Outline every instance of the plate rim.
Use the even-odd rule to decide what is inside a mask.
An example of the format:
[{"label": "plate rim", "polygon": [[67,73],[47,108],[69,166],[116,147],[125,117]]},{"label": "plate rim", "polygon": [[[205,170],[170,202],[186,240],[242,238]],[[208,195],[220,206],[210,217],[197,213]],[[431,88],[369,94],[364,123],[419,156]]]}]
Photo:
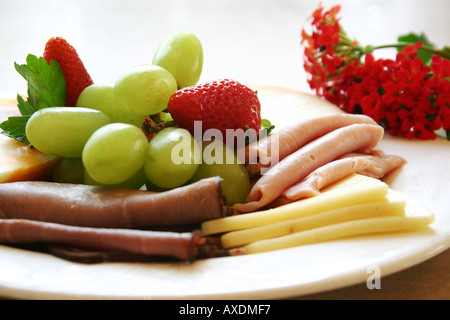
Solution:
[{"label": "plate rim", "polygon": [[[338,279],[340,275],[334,275],[326,280],[321,282],[303,284],[299,283],[277,288],[270,288],[237,292],[221,293],[192,294],[181,296],[177,296],[157,295],[153,296],[149,295],[144,296],[140,295],[133,296],[125,295],[85,294],[43,291],[35,290],[18,286],[7,285],[0,283],[0,297],[5,298],[30,299],[149,299],[147,298],[156,299],[286,299],[333,290],[361,283],[367,278],[367,274],[361,274],[361,270],[359,270],[360,274],[356,277],[355,274],[345,275],[345,281]],[[412,250],[402,251],[402,257],[395,259],[391,257],[388,259],[382,259],[378,262],[383,269],[383,277],[388,275],[404,270],[421,263],[434,257],[450,248],[450,229],[435,228],[435,235],[424,243],[416,250]],[[250,87],[255,87],[261,90],[262,88],[278,90],[315,99],[319,99],[327,103],[326,101],[311,93],[288,88],[269,85],[250,85]],[[0,258],[5,246],[0,245]],[[435,226],[433,222],[431,227]],[[25,255],[30,252],[24,252]]]}]

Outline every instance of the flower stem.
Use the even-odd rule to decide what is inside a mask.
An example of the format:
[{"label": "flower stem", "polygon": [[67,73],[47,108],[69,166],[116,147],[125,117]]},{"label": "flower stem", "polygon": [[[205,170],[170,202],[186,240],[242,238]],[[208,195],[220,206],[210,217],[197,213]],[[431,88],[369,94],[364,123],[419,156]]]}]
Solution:
[{"label": "flower stem", "polygon": [[[372,51],[377,49],[392,48],[396,48],[400,49],[404,48],[409,45],[412,45],[409,43],[399,43],[395,44],[390,44],[378,46],[369,46],[364,49],[368,53],[372,52]],[[420,51],[421,50],[429,52],[433,54],[435,54],[439,55],[444,58],[449,59],[450,59],[450,52],[437,49],[433,47],[427,46],[423,46],[417,49]]]}]

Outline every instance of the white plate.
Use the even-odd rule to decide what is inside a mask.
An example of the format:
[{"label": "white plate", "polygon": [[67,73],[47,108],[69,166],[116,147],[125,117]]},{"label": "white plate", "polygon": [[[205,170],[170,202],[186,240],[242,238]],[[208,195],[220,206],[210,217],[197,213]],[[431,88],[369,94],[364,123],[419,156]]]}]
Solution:
[{"label": "white plate", "polygon": [[[378,147],[384,151],[405,157],[408,161],[406,165],[387,180],[392,189],[401,191],[415,198],[435,214],[436,220],[428,229],[421,232],[387,234],[350,238],[254,255],[218,258],[188,263],[107,263],[88,265],[69,262],[49,255],[4,246],[0,246],[0,296],[29,299],[225,299],[283,299],[335,289],[367,281],[373,271],[372,267],[378,267],[382,277],[418,264],[446,250],[450,245],[450,208],[447,198],[450,187],[450,142],[440,139],[433,141],[410,141],[400,138],[385,137]],[[263,106],[263,115],[279,126],[298,114],[315,113],[321,109],[337,111],[334,107],[310,95],[280,88],[257,87]]]}]

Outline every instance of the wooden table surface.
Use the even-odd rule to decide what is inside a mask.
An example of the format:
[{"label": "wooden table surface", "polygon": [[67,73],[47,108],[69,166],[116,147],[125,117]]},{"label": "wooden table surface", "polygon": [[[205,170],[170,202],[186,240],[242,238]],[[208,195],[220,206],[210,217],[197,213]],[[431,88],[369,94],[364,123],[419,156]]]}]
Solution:
[{"label": "wooden table surface", "polygon": [[449,271],[450,261],[450,250],[448,249],[433,258],[410,268],[381,278],[380,283],[380,288],[369,289],[365,283],[351,286],[340,289],[304,296],[297,298],[301,300],[450,300],[450,275]]},{"label": "wooden table surface", "polygon": [[[55,7],[50,0],[37,1],[28,0],[3,0],[0,4],[0,92],[13,93],[26,91],[25,81],[14,71],[13,62],[23,63],[28,53],[41,54],[47,39],[53,36],[63,36],[76,47],[95,82],[106,82],[116,78],[120,73],[137,64],[150,62],[159,43],[167,34],[180,29],[193,31],[202,40],[205,56],[204,69],[201,80],[231,77],[246,83],[255,83],[287,87],[309,92],[305,73],[302,67],[302,56],[299,43],[301,30],[311,13],[317,8],[319,1],[271,0],[259,1],[222,0],[218,1],[190,0],[144,1],[132,0],[125,2],[116,0],[104,1],[62,0]],[[363,0],[359,1],[343,0],[339,1],[321,1],[328,8],[335,4],[342,4],[341,22],[349,35],[365,44],[381,44],[394,42],[398,35],[412,31],[425,32],[431,40],[439,46],[450,45],[448,37],[450,2],[445,0],[405,0],[387,1]],[[450,279],[448,268],[450,261],[450,249],[424,262],[394,274],[381,278],[381,289],[369,290],[365,283],[344,288],[296,298],[308,299],[450,299]],[[30,28],[29,21],[40,21]]]}]

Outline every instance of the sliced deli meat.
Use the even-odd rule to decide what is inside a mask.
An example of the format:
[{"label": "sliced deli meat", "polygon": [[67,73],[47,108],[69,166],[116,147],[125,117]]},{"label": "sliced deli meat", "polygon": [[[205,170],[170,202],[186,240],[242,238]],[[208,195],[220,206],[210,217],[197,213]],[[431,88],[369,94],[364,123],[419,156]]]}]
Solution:
[{"label": "sliced deli meat", "polygon": [[309,174],[316,169],[346,154],[357,151],[361,151],[365,152],[374,148],[383,137],[384,131],[381,126],[369,124],[353,124],[335,130],[322,136],[307,144],[288,156],[272,167],[254,184],[245,202],[233,205],[236,211],[243,212],[251,212],[259,209],[269,204],[276,199],[288,188],[304,179]]},{"label": "sliced deli meat", "polygon": [[260,175],[267,168],[272,166],[275,162],[283,159],[308,143],[330,132],[343,127],[354,124],[369,124],[376,125],[376,122],[371,118],[365,115],[338,113],[330,113],[328,114],[320,115],[294,122],[276,131],[271,134],[256,141],[246,146],[245,155],[246,169],[252,177]]},{"label": "sliced deli meat", "polygon": [[33,181],[27,182],[17,182],[0,184],[0,218],[7,219],[24,219],[57,223],[75,226],[114,228],[122,228],[192,224],[215,218],[223,217],[227,210],[224,204],[224,197],[219,177],[212,177],[178,188],[156,193],[142,190],[117,189],[95,186]]},{"label": "sliced deli meat", "polygon": [[300,182],[290,187],[283,192],[282,197],[293,201],[312,196],[318,195],[322,189],[354,173],[358,173],[364,175],[374,178],[380,179],[393,170],[405,164],[406,161],[401,157],[394,155],[386,155],[381,153],[376,155],[358,154],[350,154],[328,163],[321,167],[315,170]]},{"label": "sliced deli meat", "polygon": [[60,244],[69,245],[81,248],[106,251],[131,253],[140,255],[151,256],[173,257],[184,260],[194,260],[199,252],[199,248],[203,242],[202,238],[198,232],[178,232],[101,228],[79,227],[46,222],[20,219],[0,219],[0,243],[13,244],[33,244],[37,243],[46,244]]}]

